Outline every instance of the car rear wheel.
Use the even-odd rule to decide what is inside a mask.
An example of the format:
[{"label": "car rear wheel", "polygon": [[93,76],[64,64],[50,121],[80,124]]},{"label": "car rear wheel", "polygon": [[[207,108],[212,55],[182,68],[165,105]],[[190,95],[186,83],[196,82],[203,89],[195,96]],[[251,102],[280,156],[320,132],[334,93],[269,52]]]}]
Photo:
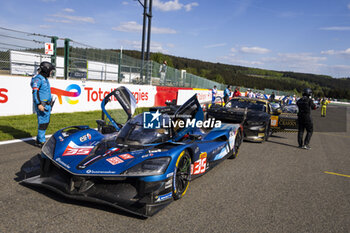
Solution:
[{"label": "car rear wheel", "polygon": [[185,194],[189,186],[191,175],[191,158],[189,152],[185,149],[180,155],[177,160],[173,176],[173,196],[175,200],[182,198]]},{"label": "car rear wheel", "polygon": [[238,156],[239,150],[240,145],[242,140],[242,135],[241,131],[238,131],[237,135],[236,135],[234,147],[231,151],[230,153],[232,154],[227,158],[230,159],[234,159]]}]

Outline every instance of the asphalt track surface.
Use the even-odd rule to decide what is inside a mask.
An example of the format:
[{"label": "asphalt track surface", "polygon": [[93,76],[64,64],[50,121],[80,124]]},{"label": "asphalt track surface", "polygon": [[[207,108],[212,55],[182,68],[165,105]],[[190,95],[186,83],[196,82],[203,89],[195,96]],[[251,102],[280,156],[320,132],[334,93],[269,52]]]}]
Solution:
[{"label": "asphalt track surface", "polygon": [[[195,232],[350,232],[350,176],[339,176],[350,175],[350,109],[347,113],[347,132],[315,132],[311,141],[312,150],[297,149],[296,133],[285,134],[279,133],[263,144],[243,142],[239,155],[235,160],[226,160],[204,176],[191,182],[189,189],[185,197],[172,203],[156,215],[145,220],[112,208],[88,203],[68,200],[44,189],[31,189],[18,183],[18,173],[22,165],[40,150],[25,142],[0,146],[0,183],[1,187],[0,198],[0,232]],[[324,125],[331,124],[337,121],[337,107],[329,107],[326,118],[315,117]],[[333,172],[339,175],[329,174],[324,172]],[[316,116],[321,113],[317,109]]]}]

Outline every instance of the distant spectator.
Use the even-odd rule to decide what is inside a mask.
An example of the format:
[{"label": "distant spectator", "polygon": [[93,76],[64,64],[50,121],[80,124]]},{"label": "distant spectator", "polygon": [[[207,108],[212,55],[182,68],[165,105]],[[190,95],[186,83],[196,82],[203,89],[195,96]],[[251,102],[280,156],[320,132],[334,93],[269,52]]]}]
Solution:
[{"label": "distant spectator", "polygon": [[272,94],[270,96],[270,100],[271,102],[274,101],[275,97],[275,93],[273,91]]},{"label": "distant spectator", "polygon": [[216,97],[217,93],[217,89],[216,84],[212,89],[212,104],[216,103],[215,102]]},{"label": "distant spectator", "polygon": [[164,60],[162,65],[161,65],[159,70],[160,76],[160,85],[165,85],[165,80],[167,69],[167,62],[168,61]]},{"label": "distant spectator", "polygon": [[241,95],[240,91],[240,87],[236,87],[234,92],[233,95],[235,97],[240,97]]},{"label": "distant spectator", "polygon": [[249,89],[248,90],[247,97],[250,98],[254,98],[255,97],[253,92]]},{"label": "distant spectator", "polygon": [[225,106],[231,96],[231,88],[229,84],[226,89],[224,91],[224,100]]},{"label": "distant spectator", "polygon": [[321,100],[320,104],[321,106],[321,117],[326,117],[326,109],[329,102],[328,101],[325,97]]}]

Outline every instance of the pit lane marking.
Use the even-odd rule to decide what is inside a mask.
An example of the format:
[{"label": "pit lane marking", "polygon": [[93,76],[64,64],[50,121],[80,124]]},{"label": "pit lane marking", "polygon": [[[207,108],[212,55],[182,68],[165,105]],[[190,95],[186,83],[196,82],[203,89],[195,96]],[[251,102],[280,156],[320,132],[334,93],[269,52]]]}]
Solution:
[{"label": "pit lane marking", "polygon": [[345,177],[350,178],[350,175],[341,174],[332,172],[325,171],[324,173],[334,175]]}]

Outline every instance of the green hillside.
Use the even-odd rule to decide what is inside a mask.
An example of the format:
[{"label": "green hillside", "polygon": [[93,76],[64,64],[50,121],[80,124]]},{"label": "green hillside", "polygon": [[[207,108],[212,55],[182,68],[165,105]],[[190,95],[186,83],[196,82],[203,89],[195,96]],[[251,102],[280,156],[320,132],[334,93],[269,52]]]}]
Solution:
[{"label": "green hillside", "polygon": [[[167,60],[169,66],[171,66],[177,69],[184,69],[188,72],[197,75],[222,83],[238,86],[242,86],[257,89],[263,89],[267,88],[271,89],[275,89],[283,91],[289,91],[300,94],[305,87],[310,87],[316,96],[320,97],[325,96],[338,99],[350,99],[350,78],[333,78],[329,76],[303,73],[289,72],[276,71],[245,67],[218,63],[214,63],[162,54],[160,53],[151,53],[151,59],[161,64],[163,60]],[[140,51],[124,50],[123,53],[136,58],[140,58]]]}]

